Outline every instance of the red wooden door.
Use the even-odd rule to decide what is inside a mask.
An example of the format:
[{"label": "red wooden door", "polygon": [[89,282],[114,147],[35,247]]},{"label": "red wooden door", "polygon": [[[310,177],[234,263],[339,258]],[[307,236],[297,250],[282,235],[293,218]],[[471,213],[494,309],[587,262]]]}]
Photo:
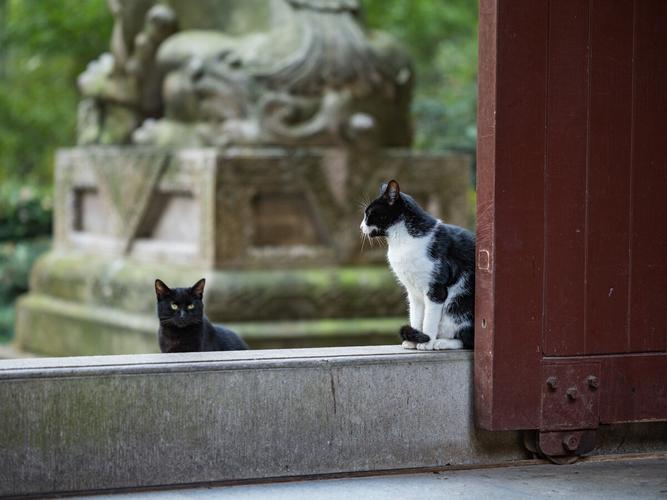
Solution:
[{"label": "red wooden door", "polygon": [[576,451],[583,430],[609,423],[667,419],[667,0],[480,0],[478,147],[478,249],[475,370],[477,424],[486,429],[539,429],[544,450],[556,455]]}]

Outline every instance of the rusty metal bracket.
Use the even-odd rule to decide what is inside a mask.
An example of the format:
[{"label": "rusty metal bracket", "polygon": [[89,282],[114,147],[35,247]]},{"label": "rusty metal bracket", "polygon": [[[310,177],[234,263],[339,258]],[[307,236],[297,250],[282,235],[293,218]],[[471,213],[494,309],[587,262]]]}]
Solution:
[{"label": "rusty metal bracket", "polygon": [[599,424],[599,395],[601,382],[599,363],[581,362],[570,362],[566,363],[553,361],[543,364],[542,371],[542,395],[540,431],[546,432],[568,430],[596,429]]}]

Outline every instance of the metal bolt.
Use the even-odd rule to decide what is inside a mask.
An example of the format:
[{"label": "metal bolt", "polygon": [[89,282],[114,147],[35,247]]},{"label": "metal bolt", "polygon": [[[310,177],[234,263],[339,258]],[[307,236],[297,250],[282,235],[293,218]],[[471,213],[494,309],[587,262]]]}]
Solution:
[{"label": "metal bolt", "polygon": [[593,390],[596,390],[599,386],[599,381],[597,377],[593,375],[590,375],[587,379],[588,386]]},{"label": "metal bolt", "polygon": [[579,446],[579,438],[576,434],[571,434],[566,436],[563,440],[563,445],[565,449],[572,452],[577,450]]},{"label": "metal bolt", "polygon": [[566,394],[567,398],[571,400],[576,400],[578,396],[578,392],[576,388],[577,387],[571,387],[567,389]]},{"label": "metal bolt", "polygon": [[557,382],[557,377],[553,376],[550,376],[546,381],[547,385],[552,391],[557,389],[558,381]]}]

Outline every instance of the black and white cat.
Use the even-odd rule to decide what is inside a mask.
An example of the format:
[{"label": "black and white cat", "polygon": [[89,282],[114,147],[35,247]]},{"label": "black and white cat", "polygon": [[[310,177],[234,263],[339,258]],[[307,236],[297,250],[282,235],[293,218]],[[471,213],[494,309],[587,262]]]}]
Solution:
[{"label": "black and white cat", "polygon": [[234,332],[221,326],[212,324],[204,313],[203,297],[205,282],[203,278],[190,288],[169,288],[161,279],[156,279],[155,288],[157,299],[157,313],[160,324],[158,332],[158,343],[162,353],[238,350],[244,350],[249,348],[244,341]]},{"label": "black and white cat", "polygon": [[475,236],[469,231],[460,227],[443,223],[430,215],[416,203],[412,197],[400,192],[399,185],[394,179],[382,186],[380,196],[369,204],[360,227],[366,237],[385,237],[388,244],[387,258],[392,270],[407,291],[409,304],[410,325],[403,326],[400,332],[403,348],[425,350],[473,348],[474,340],[474,284]]}]

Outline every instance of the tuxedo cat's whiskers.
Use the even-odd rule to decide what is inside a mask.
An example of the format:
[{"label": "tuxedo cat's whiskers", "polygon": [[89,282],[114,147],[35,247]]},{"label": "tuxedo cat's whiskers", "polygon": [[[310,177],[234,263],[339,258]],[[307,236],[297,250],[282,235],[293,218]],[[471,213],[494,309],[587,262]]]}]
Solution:
[{"label": "tuxedo cat's whiskers", "polygon": [[474,341],[474,272],[475,236],[467,230],[456,226],[446,224],[427,213],[409,196],[401,192],[398,183],[392,180],[381,188],[381,194],[365,208],[363,220],[360,227],[363,235],[369,239],[371,248],[379,237],[379,245],[387,245],[387,257],[392,270],[408,294],[410,324],[401,328],[400,335],[405,348],[425,350],[471,348]]},{"label": "tuxedo cat's whiskers", "polygon": [[371,202],[370,198],[366,195],[363,195],[362,199],[361,200],[358,204],[359,208],[363,210],[365,210],[370,203]]}]

